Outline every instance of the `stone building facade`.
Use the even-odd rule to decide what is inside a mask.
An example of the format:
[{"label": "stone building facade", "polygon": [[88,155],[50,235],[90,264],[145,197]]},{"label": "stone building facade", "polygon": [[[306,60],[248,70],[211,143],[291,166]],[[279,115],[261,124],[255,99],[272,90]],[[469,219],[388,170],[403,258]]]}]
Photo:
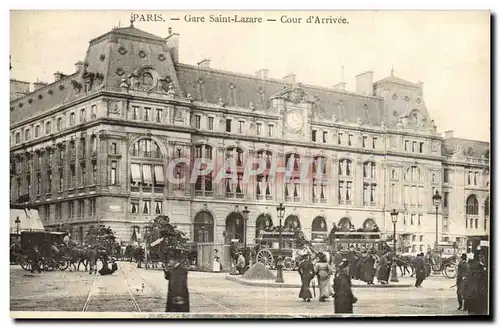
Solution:
[{"label": "stone building facade", "polygon": [[[343,83],[327,88],[300,84],[292,74],[280,80],[269,78],[267,70],[261,70],[252,76],[212,69],[206,59],[194,66],[179,63],[179,35],[170,31],[165,39],[132,27],[115,29],[91,41],[85,59],[77,64],[74,74],[55,73],[55,81],[12,101],[10,105],[11,159],[11,202],[27,204],[37,208],[46,226],[55,229],[64,223],[73,226],[73,237],[83,240],[88,225],[98,223],[112,227],[121,241],[128,242],[140,236],[146,224],[158,214],[164,214],[193,241],[223,243],[235,237],[253,244],[255,236],[267,225],[279,225],[275,207],[282,201],[286,207],[284,226],[300,226],[308,239],[326,234],[334,224],[343,229],[377,226],[386,234],[392,234],[391,209],[400,211],[396,230],[401,246],[410,251],[423,251],[434,244],[436,225],[432,196],[437,189],[447,199],[438,212],[438,231],[440,242],[458,241],[464,246],[465,237],[487,236],[489,231],[489,144],[439,135],[426,107],[421,83],[412,83],[392,75],[374,83],[372,71],[357,75],[356,92],[347,92]],[[229,158],[236,159],[236,179],[216,182],[210,174],[189,182],[192,166],[178,159],[211,159],[218,168]],[[291,164],[291,181],[285,181],[282,174],[271,180],[268,169],[245,184],[241,181],[244,163],[251,157]],[[323,169],[326,179],[297,184],[300,166],[307,162],[316,163],[307,170]],[[249,212],[247,223],[241,213],[246,206]],[[177,179],[168,182],[168,171]]]}]

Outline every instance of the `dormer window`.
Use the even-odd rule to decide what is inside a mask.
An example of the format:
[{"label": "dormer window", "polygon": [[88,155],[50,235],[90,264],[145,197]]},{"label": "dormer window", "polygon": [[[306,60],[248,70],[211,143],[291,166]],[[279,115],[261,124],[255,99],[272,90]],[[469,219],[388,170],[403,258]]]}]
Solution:
[{"label": "dormer window", "polygon": [[142,74],[141,79],[141,83],[145,86],[152,86],[154,82],[153,77],[149,72],[146,72]]}]

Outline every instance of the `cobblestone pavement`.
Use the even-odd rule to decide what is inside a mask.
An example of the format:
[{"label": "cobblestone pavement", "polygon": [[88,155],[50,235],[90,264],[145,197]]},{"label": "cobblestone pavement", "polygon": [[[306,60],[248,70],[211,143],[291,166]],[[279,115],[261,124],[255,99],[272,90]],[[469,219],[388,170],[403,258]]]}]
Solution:
[{"label": "cobblestone pavement", "polygon": [[[24,271],[18,266],[10,266],[11,293],[11,311],[139,312],[164,312],[167,292],[167,283],[161,270],[149,269],[137,269],[134,264],[119,262],[120,270],[111,276],[90,275],[86,272],[57,271],[34,274]],[[188,278],[191,308],[191,313],[221,313],[232,314],[241,313],[258,314],[333,315],[333,305],[331,301],[322,303],[315,301],[305,303],[297,298],[299,290],[294,288],[256,287],[242,285],[225,279],[225,273],[190,272]],[[460,315],[464,312],[457,311],[455,288],[449,288],[454,284],[454,280],[441,277],[431,277],[423,283],[422,289],[410,288],[354,288],[354,293],[359,300],[354,309],[355,314],[381,315]]]}]

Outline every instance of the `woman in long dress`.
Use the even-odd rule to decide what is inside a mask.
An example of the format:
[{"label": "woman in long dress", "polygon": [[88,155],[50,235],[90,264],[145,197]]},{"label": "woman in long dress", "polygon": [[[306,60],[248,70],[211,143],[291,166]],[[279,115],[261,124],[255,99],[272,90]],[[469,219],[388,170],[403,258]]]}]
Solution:
[{"label": "woman in long dress", "polygon": [[309,258],[309,255],[304,255],[303,260],[300,264],[298,269],[301,279],[302,286],[298,297],[303,299],[305,301],[310,302],[312,295],[310,289],[310,282],[314,277],[315,272],[314,271],[314,267]]},{"label": "woman in long dress", "polygon": [[348,263],[345,261],[338,266],[339,270],[338,274],[334,280],[334,311],[336,313],[353,313],[353,304],[357,302],[357,298],[353,295],[351,287],[351,280],[347,271],[348,267],[349,267]]},{"label": "woman in long dress", "polygon": [[333,270],[329,264],[328,264],[326,256],[322,253],[318,256],[319,260],[318,263],[316,263],[314,271],[318,278],[319,292],[319,302],[323,302],[332,295],[331,277],[333,273]]}]

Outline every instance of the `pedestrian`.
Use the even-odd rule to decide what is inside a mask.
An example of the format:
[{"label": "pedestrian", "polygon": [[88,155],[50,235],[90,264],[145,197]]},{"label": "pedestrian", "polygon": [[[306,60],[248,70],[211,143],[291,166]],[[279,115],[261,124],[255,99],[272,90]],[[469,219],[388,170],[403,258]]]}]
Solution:
[{"label": "pedestrian", "polygon": [[373,279],[374,281],[374,268],[375,260],[373,256],[366,250],[364,250],[361,258],[359,264],[361,279],[361,280],[365,282],[369,285],[373,285],[374,284]]},{"label": "pedestrian", "polygon": [[319,294],[319,302],[323,302],[332,295],[331,282],[330,278],[333,273],[331,266],[327,263],[327,259],[325,253],[319,253],[318,258],[319,259],[315,266],[314,271],[318,278]]},{"label": "pedestrian", "polygon": [[415,287],[420,288],[422,283],[426,277],[426,270],[424,262],[424,255],[425,254],[422,253],[418,254],[416,259],[415,262],[415,266],[416,278]]},{"label": "pedestrian", "polygon": [[246,262],[245,257],[244,257],[242,252],[240,251],[238,255],[237,261],[236,268],[239,274],[241,275],[245,272]]},{"label": "pedestrian", "polygon": [[220,272],[222,268],[221,269],[221,265],[220,260],[218,256],[215,256],[213,263],[213,272]]},{"label": "pedestrian", "polygon": [[351,287],[352,286],[348,271],[349,264],[345,259],[338,267],[340,271],[334,279],[333,285],[334,293],[333,297],[334,299],[334,313],[353,313],[353,304],[357,303],[357,298],[353,295]]},{"label": "pedestrian", "polygon": [[41,259],[41,255],[39,251],[38,245],[34,245],[30,253],[31,269],[31,273],[35,273],[35,269],[38,273],[41,273],[40,263]]},{"label": "pedestrian", "polygon": [[137,268],[142,268],[142,266],[141,266],[144,260],[144,258],[145,252],[143,247],[141,246],[139,246],[136,252],[137,252],[136,255]]},{"label": "pedestrian", "polygon": [[110,275],[117,271],[118,269],[118,267],[114,258],[112,258],[111,261],[111,268],[109,268],[109,266],[107,262],[103,262],[103,267],[98,271],[100,275]]},{"label": "pedestrian", "polygon": [[165,279],[168,280],[168,290],[166,306],[166,312],[190,312],[189,294],[187,283],[187,278],[188,272],[181,264],[182,259],[180,253],[176,250],[169,258],[168,265],[164,272]]},{"label": "pedestrian", "polygon": [[312,295],[310,289],[310,283],[313,278],[315,273],[314,271],[314,267],[312,263],[308,254],[307,254],[302,257],[302,261],[299,266],[298,271],[301,278],[301,282],[302,284],[300,292],[298,297],[303,299],[305,301],[310,302]]},{"label": "pedestrian", "polygon": [[465,306],[469,314],[476,315],[485,315],[488,311],[488,275],[483,255],[482,257],[477,250],[473,257],[475,258],[470,262],[465,286]]},{"label": "pedestrian", "polygon": [[458,265],[457,271],[456,284],[457,290],[458,310],[465,310],[464,298],[465,294],[465,280],[467,276],[469,268],[468,266],[467,259],[467,253],[466,255],[465,253],[461,255],[461,260]]},{"label": "pedestrian", "polygon": [[377,271],[377,279],[382,285],[388,284],[390,270],[390,266],[388,258],[388,253],[386,253],[380,259]]}]

